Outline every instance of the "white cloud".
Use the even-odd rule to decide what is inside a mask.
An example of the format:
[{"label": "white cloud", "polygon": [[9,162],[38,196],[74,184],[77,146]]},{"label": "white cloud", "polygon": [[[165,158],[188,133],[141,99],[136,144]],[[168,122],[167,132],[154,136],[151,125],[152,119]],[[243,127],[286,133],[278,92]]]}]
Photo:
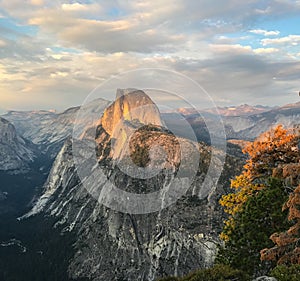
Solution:
[{"label": "white cloud", "polygon": [[87,9],[87,5],[85,5],[78,3],[74,3],[70,4],[62,4],[62,10],[69,11],[80,11],[85,10]]},{"label": "white cloud", "polygon": [[240,54],[249,54],[252,50],[251,46],[244,46],[240,44],[211,44],[210,46],[212,51],[217,54],[219,54],[232,53],[237,55]]},{"label": "white cloud", "polygon": [[255,29],[251,30],[248,32],[252,33],[265,36],[276,36],[280,34],[280,31],[269,31],[261,29]]},{"label": "white cloud", "polygon": [[79,49],[99,52],[103,53],[126,52],[132,51],[133,52],[148,53],[156,50],[159,51],[165,50],[171,52],[175,45],[183,45],[185,41],[182,35],[174,32],[171,32],[163,28],[152,27],[147,24],[147,21],[137,17],[133,17],[117,20],[100,20],[80,18],[69,14],[60,14],[55,11],[46,11],[42,10],[33,17],[29,19],[29,24],[39,26],[44,31],[59,39],[60,43],[68,47],[75,47]]},{"label": "white cloud", "polygon": [[76,2],[77,3],[68,3],[70,4],[63,3],[61,6],[61,8],[62,12],[79,13],[88,13],[92,14],[101,13],[101,9],[102,11],[100,4],[96,3],[88,4],[84,4]]},{"label": "white cloud", "polygon": [[270,54],[274,53],[279,52],[279,49],[275,48],[256,48],[258,49],[254,49],[253,52],[257,54]]},{"label": "white cloud", "polygon": [[295,44],[297,45],[300,41],[300,35],[288,35],[288,36],[277,38],[266,38],[261,40],[261,42],[263,46],[272,45],[286,44],[290,44],[294,45]]}]

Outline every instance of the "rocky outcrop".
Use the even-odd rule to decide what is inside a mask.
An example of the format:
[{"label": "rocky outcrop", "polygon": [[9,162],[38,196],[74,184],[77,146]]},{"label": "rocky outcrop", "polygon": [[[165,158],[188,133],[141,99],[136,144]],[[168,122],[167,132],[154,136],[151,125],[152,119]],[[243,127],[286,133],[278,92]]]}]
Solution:
[{"label": "rocky outcrop", "polygon": [[158,108],[150,98],[150,97],[140,90],[132,89],[117,89],[116,99],[105,111],[101,120],[101,124],[103,129],[112,137],[117,136],[117,133],[114,131],[120,126],[119,124],[125,121],[132,122],[136,121],[143,124],[149,124],[162,126],[163,125]]},{"label": "rocky outcrop", "polygon": [[[150,97],[140,90],[132,89],[117,89],[116,99],[104,112],[100,122],[102,127],[110,136],[113,141],[111,152],[112,158],[117,159],[123,158],[124,147],[136,129],[144,125],[152,124],[151,125],[163,126],[163,122],[161,119],[159,111],[157,107],[150,98]],[[96,141],[99,142],[96,136]]]},{"label": "rocky outcrop", "polygon": [[[106,110],[96,131],[96,148],[97,166],[84,160],[90,157],[79,153],[76,157],[82,157],[82,164],[94,177],[79,178],[76,172],[77,167],[73,157],[74,140],[70,139],[64,145],[55,162],[45,186],[44,193],[27,217],[40,212],[57,220],[55,226],[61,226],[64,232],[73,232],[77,238],[74,246],[76,252],[69,264],[69,274],[72,279],[89,278],[89,280],[101,280],[152,281],[162,276],[183,275],[195,269],[211,266],[217,249],[218,235],[223,223],[223,214],[218,201],[229,183],[228,178],[239,173],[242,165],[238,159],[228,156],[222,176],[217,184],[207,173],[210,165],[217,167],[222,158],[223,152],[216,153],[218,157],[211,164],[212,149],[204,144],[194,144],[190,141],[177,138],[162,126],[158,110],[142,91],[134,91],[134,95],[124,94]],[[181,160],[179,145],[183,141],[188,149],[197,148],[201,156],[198,163],[196,176],[187,189],[186,194],[173,204],[156,212],[141,214],[124,213],[107,207],[99,202],[103,196],[110,199],[110,194],[103,194],[102,189],[106,184],[110,183],[127,192],[138,194],[150,194],[169,185],[176,175]],[[132,176],[121,169],[111,153],[113,141],[118,142],[119,135],[113,133],[120,119],[135,130],[128,141],[129,151],[127,155],[136,166],[142,168],[160,166],[160,151],[151,154],[154,143],[162,148],[166,165],[160,168],[158,173],[150,178],[140,178]],[[139,104],[150,106],[150,115],[142,112],[136,115],[127,111],[133,111]],[[181,189],[189,182],[188,173],[183,173],[177,182]],[[205,196],[199,196],[205,187],[203,183],[213,182]],[[96,149],[89,136],[86,143],[82,142],[83,148],[92,143],[92,149]],[[119,117],[114,119],[114,112]],[[186,165],[183,170],[189,170]],[[101,168],[101,174],[96,173]]]},{"label": "rocky outcrop", "polygon": [[35,155],[29,142],[17,135],[16,129],[11,123],[4,119],[0,117],[0,171],[7,171],[22,172],[28,169],[30,163],[34,161]]}]

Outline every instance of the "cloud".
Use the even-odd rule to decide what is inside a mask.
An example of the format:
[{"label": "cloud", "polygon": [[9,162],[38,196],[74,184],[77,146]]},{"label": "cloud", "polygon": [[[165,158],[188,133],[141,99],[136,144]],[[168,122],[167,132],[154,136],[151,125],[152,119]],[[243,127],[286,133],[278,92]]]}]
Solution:
[{"label": "cloud", "polygon": [[271,54],[279,52],[279,49],[275,48],[259,48],[252,50],[255,52],[253,53],[260,54]]},{"label": "cloud", "polygon": [[[268,59],[269,54],[263,53],[258,54],[251,48],[235,45],[225,45],[221,47],[212,46],[213,55],[209,59],[203,60],[194,60],[191,62],[184,60],[177,61],[175,64],[176,70],[183,73],[199,82],[214,99],[217,104],[222,105],[228,105],[245,103],[254,104],[266,104],[273,105],[286,103],[288,99],[285,95],[289,95],[289,102],[298,101],[297,95],[293,95],[298,86],[296,79],[299,79],[300,64],[298,60],[281,61]],[[194,103],[197,104],[197,99],[194,99]],[[277,77],[276,81],[272,77]]]},{"label": "cloud", "polygon": [[138,52],[145,53],[162,50],[172,51],[172,45],[183,44],[185,39],[180,35],[169,33],[164,30],[152,29],[151,27],[147,28],[141,28],[143,20],[138,18],[115,20],[99,20],[79,18],[75,18],[70,15],[59,14],[54,11],[41,11],[34,17],[29,20],[29,24],[39,26],[46,32],[50,32],[53,36],[57,36],[62,44],[69,47],[76,47],[80,49],[105,53],[122,52]]},{"label": "cloud", "polygon": [[[197,35],[200,40],[206,40],[215,35],[235,32],[247,27],[252,23],[259,20],[261,16],[252,7],[261,6],[267,8],[268,4],[263,4],[256,0],[241,1],[231,0],[220,1],[214,0],[193,0],[189,1],[179,0],[169,0],[161,1],[157,0],[133,1],[103,1],[88,3],[83,1],[59,4],[47,0],[42,8],[32,5],[21,5],[20,0],[3,0],[3,5],[12,16],[20,17],[29,24],[35,25],[44,33],[51,34],[54,40],[59,40],[60,44],[85,50],[107,53],[118,52],[136,52],[141,53],[164,52],[171,52],[182,49],[189,37]],[[280,12],[279,8],[285,10],[287,14],[298,9],[290,2],[274,1],[274,8],[272,5],[272,17]],[[272,35],[278,31],[265,31],[265,35]],[[268,18],[269,14],[263,16]]]},{"label": "cloud", "polygon": [[62,4],[62,10],[65,11],[84,11],[89,10],[89,9],[88,5],[84,5],[79,3],[75,3],[67,4],[63,3],[65,4]]},{"label": "cloud", "polygon": [[251,30],[248,32],[252,33],[265,36],[276,36],[280,34],[280,31],[269,31],[261,29],[255,29]]},{"label": "cloud", "polygon": [[298,44],[300,41],[300,35],[288,35],[288,36],[277,38],[266,38],[261,40],[261,42],[263,46],[272,45],[291,44],[289,45],[298,45]]},{"label": "cloud", "polygon": [[270,19],[274,19],[274,18],[290,16],[290,17],[294,16],[298,16],[300,8],[300,6],[299,1],[291,0],[275,0],[271,1],[252,1],[255,2],[254,7],[254,11],[259,15],[260,15],[265,18],[267,17]]},{"label": "cloud", "polygon": [[[219,46],[211,44],[206,46],[208,54],[207,58],[189,59],[185,57],[179,57],[159,55],[143,56],[139,57],[132,53],[123,52],[103,55],[93,52],[71,53],[64,51],[49,49],[41,56],[41,60],[28,60],[23,61],[7,58],[1,60],[2,66],[0,73],[1,81],[0,103],[2,107],[20,109],[42,108],[44,109],[55,108],[62,110],[72,105],[80,105],[91,90],[110,77],[132,69],[152,67],[174,70],[184,74],[201,84],[219,105],[228,105],[240,103],[282,104],[287,100],[281,95],[296,86],[299,75],[300,63],[296,61],[274,63],[266,58],[264,53],[257,54],[252,48],[239,45],[227,45]],[[187,92],[185,97],[195,105],[200,107],[204,104],[202,98]],[[277,77],[276,81],[272,77]],[[116,93],[112,92],[112,97]]]},{"label": "cloud", "polygon": [[212,51],[216,54],[220,54],[224,55],[226,53],[239,54],[243,54],[241,53],[247,54],[252,50],[251,46],[244,46],[240,44],[211,44],[210,46]]},{"label": "cloud", "polygon": [[[118,73],[138,68],[153,67],[176,70],[199,82],[220,104],[253,103],[285,103],[286,99],[282,94],[295,88],[299,74],[298,52],[288,55],[286,44],[298,44],[299,38],[294,35],[278,38],[265,38],[261,40],[262,48],[257,47],[257,40],[249,33],[266,36],[280,36],[277,30],[253,29],[262,21],[289,16],[299,12],[300,8],[296,1],[282,0],[269,1],[249,0],[244,1],[230,0],[186,0],[107,1],[46,1],[34,0],[30,1],[12,0],[2,0],[0,4],[9,20],[15,22],[18,28],[6,25],[1,27],[0,50],[0,105],[6,108],[57,108],[62,110],[69,106],[80,104],[89,92],[102,82]],[[191,96],[187,91],[186,96],[200,106],[199,97]],[[34,29],[35,33],[25,31]]]}]

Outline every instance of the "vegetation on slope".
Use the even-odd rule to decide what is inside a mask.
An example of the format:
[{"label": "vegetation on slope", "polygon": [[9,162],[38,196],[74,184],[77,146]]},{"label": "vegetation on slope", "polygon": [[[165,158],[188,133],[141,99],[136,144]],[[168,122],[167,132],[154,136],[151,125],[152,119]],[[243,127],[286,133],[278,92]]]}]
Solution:
[{"label": "vegetation on slope", "polygon": [[212,267],[212,268],[199,270],[190,274],[187,276],[181,278],[173,277],[168,277],[158,280],[161,281],[230,281],[232,280],[247,281],[251,280],[249,276],[245,273],[243,271],[234,269],[227,265],[219,265],[219,264]]}]

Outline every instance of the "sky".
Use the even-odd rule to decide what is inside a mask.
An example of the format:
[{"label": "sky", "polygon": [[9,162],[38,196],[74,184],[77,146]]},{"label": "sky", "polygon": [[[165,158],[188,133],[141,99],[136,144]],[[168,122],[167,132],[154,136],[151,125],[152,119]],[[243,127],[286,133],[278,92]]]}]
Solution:
[{"label": "sky", "polygon": [[[244,0],[145,0],[141,1],[129,0],[74,1],[18,0],[0,0],[0,112],[11,110],[22,110],[55,109],[60,111],[72,106],[80,105],[91,91],[105,81],[121,73],[142,68],[156,68],[179,72],[200,84],[212,98],[217,105],[224,106],[243,104],[281,105],[300,101],[298,94],[300,87],[300,0]],[[201,107],[201,97],[191,96],[187,88],[185,96],[196,107]]]}]

